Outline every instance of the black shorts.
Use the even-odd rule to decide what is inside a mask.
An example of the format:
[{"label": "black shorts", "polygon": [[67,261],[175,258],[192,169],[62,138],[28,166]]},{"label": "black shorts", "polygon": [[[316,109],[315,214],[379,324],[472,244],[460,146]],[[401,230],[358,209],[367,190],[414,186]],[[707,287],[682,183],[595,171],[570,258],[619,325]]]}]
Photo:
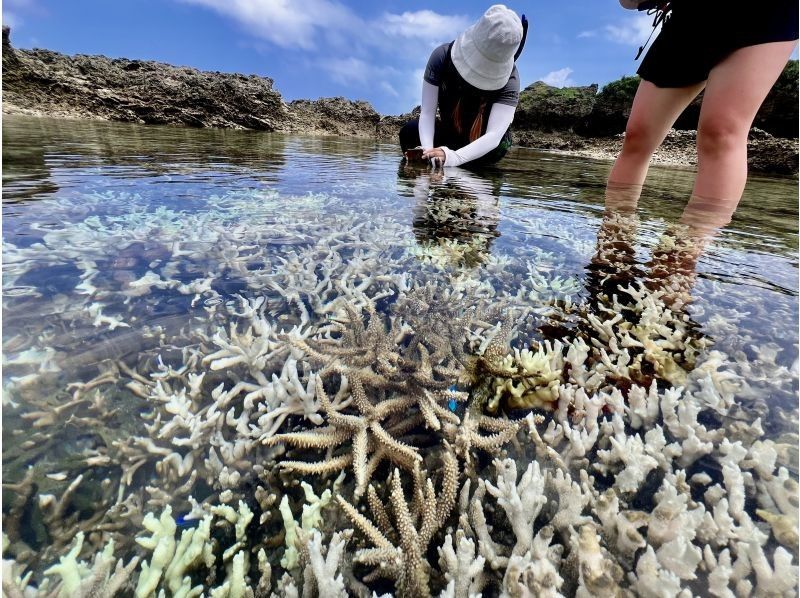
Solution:
[{"label": "black shorts", "polygon": [[705,81],[712,69],[734,51],[744,47],[767,43],[796,40],[798,36],[798,0],[763,0],[756,2],[749,0],[672,0],[672,9],[667,22],[647,53],[638,70],[640,77],[660,87],[685,87]]}]

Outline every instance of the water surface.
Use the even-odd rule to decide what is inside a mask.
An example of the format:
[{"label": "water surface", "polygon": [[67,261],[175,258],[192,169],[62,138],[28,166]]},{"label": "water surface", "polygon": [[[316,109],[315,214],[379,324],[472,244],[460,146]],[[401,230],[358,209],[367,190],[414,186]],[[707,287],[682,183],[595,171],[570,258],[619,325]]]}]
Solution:
[{"label": "water surface", "polygon": [[[65,551],[82,521],[125,522],[115,509],[129,492],[157,513],[169,500],[146,487],[162,479],[176,513],[188,511],[187,494],[202,500],[227,487],[247,494],[235,481],[214,485],[236,468],[233,458],[216,478],[184,484],[184,471],[167,481],[170,466],[138,463],[131,439],[145,436],[156,412],[137,386],[138,378],[171,381],[194,354],[211,355],[215,330],[229,330],[258,301],[277,328],[320,326],[337,313],[332,304],[338,295],[358,303],[361,291],[374,298],[379,311],[389,313],[397,295],[417,285],[432,284],[452,292],[449,308],[473,296],[502,308],[495,317],[532,310],[518,332],[517,346],[568,337],[583,324],[579,305],[594,306],[609,289],[609,276],[618,287],[649,281],[659,263],[671,264],[672,235],[691,191],[692,170],[652,167],[635,215],[624,216],[621,227],[604,216],[604,187],[611,163],[514,148],[497,168],[439,174],[402,165],[396,144],[365,140],[6,117],[3,130],[3,213],[4,481],[20,485],[31,467],[36,471],[36,494],[62,496],[75,476],[84,475],[67,509],[73,523],[54,522],[46,508],[31,506],[18,487],[4,486],[4,514],[22,522],[11,533],[13,556],[39,570]],[[766,438],[783,444],[796,443],[797,330],[798,326],[797,183],[794,179],[751,176],[734,220],[678,268],[688,295],[676,308],[699,343],[702,365],[714,350],[748,386],[741,393],[744,422],[761,416]],[[600,247],[626,259],[623,273],[599,263]],[[287,431],[304,418],[295,412],[287,420],[269,419],[274,431]],[[784,464],[797,476],[796,452]],[[311,368],[301,367],[301,382],[308,383]],[[488,459],[480,475],[494,476]],[[228,387],[241,380],[231,372]]]}]

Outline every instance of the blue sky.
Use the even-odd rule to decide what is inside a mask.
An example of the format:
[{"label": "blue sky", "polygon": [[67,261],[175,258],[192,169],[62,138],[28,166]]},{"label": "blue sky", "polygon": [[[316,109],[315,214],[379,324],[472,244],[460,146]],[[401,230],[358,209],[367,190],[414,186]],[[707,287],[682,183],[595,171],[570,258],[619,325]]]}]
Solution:
[{"label": "blue sky", "polygon": [[[204,69],[270,76],[286,100],[340,95],[370,101],[380,113],[391,114],[406,112],[419,102],[422,72],[432,48],[451,39],[477,19],[491,3],[468,0],[431,3],[414,0],[401,2],[346,0],[4,0],[3,23],[12,26],[12,45],[22,48],[42,47],[70,54],[81,53],[154,60]],[[635,52],[651,31],[649,17],[622,9],[616,0],[510,1],[507,6],[527,16],[531,24],[525,51],[518,62],[523,87],[540,79],[556,85],[603,83],[636,71]]]}]

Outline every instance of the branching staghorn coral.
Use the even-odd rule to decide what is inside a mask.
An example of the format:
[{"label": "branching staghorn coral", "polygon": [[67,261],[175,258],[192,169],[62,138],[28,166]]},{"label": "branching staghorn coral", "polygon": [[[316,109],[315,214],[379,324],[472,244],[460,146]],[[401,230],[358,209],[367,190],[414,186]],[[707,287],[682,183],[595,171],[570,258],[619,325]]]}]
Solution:
[{"label": "branching staghorn coral", "polygon": [[[111,539],[102,552],[95,553],[91,564],[77,560],[84,542],[84,532],[78,532],[74,545],[69,552],[60,558],[59,562],[44,571],[44,575],[49,576],[38,588],[28,586],[29,575],[23,578],[14,575],[13,566],[6,567],[12,561],[4,561],[3,582],[3,593],[10,598],[15,598],[32,595],[41,597],[74,596],[78,598],[91,598],[96,597],[111,598],[127,587],[130,578],[139,561],[139,557],[133,557],[128,564],[114,558],[114,543]],[[50,581],[56,577],[60,578],[51,586]]]},{"label": "branching staghorn coral", "polygon": [[[345,530],[333,534],[328,545],[324,547],[321,533],[315,530],[312,535],[302,531],[303,540],[302,545],[303,549],[300,554],[303,565],[301,587],[303,596],[319,596],[323,598],[345,598],[350,595],[347,590],[341,570],[345,556],[344,552],[353,530]],[[294,579],[290,577],[287,572],[281,579],[278,585],[279,595],[286,596],[301,596]]]},{"label": "branching staghorn coral", "polygon": [[[348,304],[345,308],[348,314],[347,323],[333,322],[333,328],[342,333],[339,339],[306,340],[289,338],[292,345],[304,351],[306,357],[325,365],[319,376],[323,381],[335,374],[346,381],[352,403],[348,409],[339,409],[330,401],[322,384],[317,385],[320,406],[325,415],[326,426],[313,430],[280,434],[263,440],[268,445],[284,443],[303,449],[331,450],[350,445],[352,450],[336,454],[329,453],[324,462],[282,461],[280,466],[296,472],[318,474],[340,471],[352,465],[356,484],[355,495],[361,497],[375,471],[382,461],[387,460],[407,471],[413,471],[423,460],[418,448],[403,442],[402,435],[421,425],[435,432],[440,432],[456,446],[457,454],[467,462],[472,449],[495,450],[512,439],[516,433],[517,424],[482,416],[461,419],[445,406],[450,402],[462,402],[467,399],[466,393],[451,389],[461,375],[466,360],[464,329],[470,320],[469,314],[457,319],[446,319],[440,315],[431,322],[423,322],[419,313],[431,315],[432,289],[427,287],[405,299],[403,304],[414,313],[409,319],[417,329],[398,317],[392,319],[389,330],[371,302],[366,302],[367,322]],[[478,431],[482,428],[494,432],[492,436],[482,436]]]},{"label": "branching staghorn coral", "polygon": [[343,474],[334,482],[332,489],[327,489],[318,496],[314,493],[313,489],[307,482],[300,482],[304,495],[300,525],[294,520],[287,495],[284,495],[279,506],[285,530],[285,539],[286,549],[280,565],[286,570],[291,572],[298,568],[302,548],[306,543],[310,535],[321,526],[323,520],[322,511],[333,502],[333,493],[338,493]]},{"label": "branching staghorn coral", "polygon": [[429,581],[429,565],[425,558],[428,546],[435,533],[445,524],[455,503],[458,479],[458,468],[455,458],[447,447],[444,448],[441,488],[438,495],[430,478],[423,478],[423,472],[416,472],[411,502],[407,500],[403,492],[399,470],[395,469],[388,480],[390,504],[395,523],[393,524],[373,485],[368,488],[368,500],[374,519],[374,523],[357,511],[355,507],[342,497],[336,496],[339,504],[354,524],[375,547],[357,551],[354,563],[377,567],[366,577],[365,581],[379,577],[389,577],[395,580],[399,596],[430,596]]},{"label": "branching staghorn coral", "polygon": [[495,453],[515,438],[521,426],[521,422],[472,413],[474,412],[468,409],[458,423],[445,423],[445,435],[454,448],[456,454],[463,462],[467,468],[473,468],[473,452],[477,449],[491,453]]},{"label": "branching staghorn coral", "polygon": [[[478,556],[470,566],[474,569],[478,569],[477,563],[487,563],[488,569],[481,565],[480,572],[484,583],[490,582],[502,588],[503,596],[544,595],[558,596],[563,580],[559,574],[563,546],[550,544],[554,534],[553,525],[544,526],[535,534],[534,523],[548,499],[544,493],[548,475],[542,475],[537,463],[530,464],[518,482],[516,464],[512,459],[495,460],[495,467],[498,471],[497,486],[481,479],[474,495],[470,497],[469,480],[462,489],[460,503],[461,515],[459,525],[459,533],[468,538],[475,538],[470,543],[477,546]],[[502,508],[516,540],[513,547],[505,546],[494,540],[490,533],[491,526],[487,523],[483,502],[487,491],[497,500],[497,505]]]},{"label": "branching staghorn coral", "polygon": [[[321,385],[317,389],[322,409],[326,413],[328,426],[304,432],[291,432],[277,435],[264,440],[265,444],[272,445],[284,442],[300,448],[319,449],[333,449],[351,442],[352,451],[332,456],[321,462],[311,462],[283,460],[280,464],[282,468],[301,473],[322,474],[341,471],[352,465],[356,482],[356,496],[361,495],[374,472],[383,460],[388,460],[412,471],[422,460],[417,450],[396,439],[408,430],[409,424],[396,417],[387,424],[384,420],[403,413],[413,405],[413,400],[387,400],[374,406],[370,403],[358,378],[351,378],[348,382],[355,404],[363,406],[363,410],[357,415],[342,414],[333,409],[330,401]],[[412,425],[418,422],[412,420]]]},{"label": "branching staghorn coral", "polygon": [[[148,437],[136,437],[116,444],[116,449],[133,472],[146,463],[155,462],[155,471],[183,495],[189,495],[198,478],[219,489],[235,488],[243,477],[253,477],[252,453],[263,453],[259,440],[270,436],[292,415],[304,416],[314,423],[320,423],[319,406],[316,397],[317,376],[305,362],[300,362],[291,355],[291,347],[279,339],[277,330],[264,314],[266,307],[263,300],[248,301],[239,297],[240,312],[235,313],[238,321],[226,329],[219,327],[212,335],[196,334],[197,345],[184,347],[181,351],[183,365],[177,368],[163,363],[159,355],[158,369],[150,373],[149,379],[121,364],[130,378],[128,388],[152,404],[151,423],[146,426]],[[124,482],[129,485],[132,474],[124,476]]]},{"label": "branching staghorn coral", "polygon": [[[241,500],[237,510],[227,505],[215,505],[196,527],[182,530],[179,541],[175,536],[177,529],[176,521],[171,517],[171,510],[168,506],[157,519],[151,512],[142,524],[151,535],[137,538],[137,543],[153,553],[150,561],[143,561],[136,588],[135,595],[140,598],[154,595],[158,589],[162,592],[167,588],[172,596],[195,596],[203,593],[203,585],[192,586],[192,575],[204,574],[207,586],[214,582],[215,564],[219,559],[225,566],[226,577],[223,583],[210,589],[211,595],[220,597],[254,596],[247,577],[250,568],[248,540],[246,530],[254,515]],[[218,543],[212,540],[213,526],[234,527],[234,542],[221,553]],[[261,577],[270,578],[271,569],[260,554],[258,567]]]}]

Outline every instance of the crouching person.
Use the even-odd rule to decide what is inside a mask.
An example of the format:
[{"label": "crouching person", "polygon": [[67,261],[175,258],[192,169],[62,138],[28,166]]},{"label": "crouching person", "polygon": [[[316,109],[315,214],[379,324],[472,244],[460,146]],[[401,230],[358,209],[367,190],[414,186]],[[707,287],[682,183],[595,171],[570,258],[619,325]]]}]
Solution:
[{"label": "crouching person", "polygon": [[[400,143],[407,160],[429,160],[433,166],[476,166],[496,163],[505,155],[511,144],[510,128],[519,99],[520,82],[515,62],[523,48],[527,24],[523,15],[522,20],[511,10],[502,5],[494,5],[473,25],[466,30],[454,41],[437,47],[430,56],[424,75],[420,118],[407,123],[400,131]],[[435,118],[438,106],[440,118]]]}]

